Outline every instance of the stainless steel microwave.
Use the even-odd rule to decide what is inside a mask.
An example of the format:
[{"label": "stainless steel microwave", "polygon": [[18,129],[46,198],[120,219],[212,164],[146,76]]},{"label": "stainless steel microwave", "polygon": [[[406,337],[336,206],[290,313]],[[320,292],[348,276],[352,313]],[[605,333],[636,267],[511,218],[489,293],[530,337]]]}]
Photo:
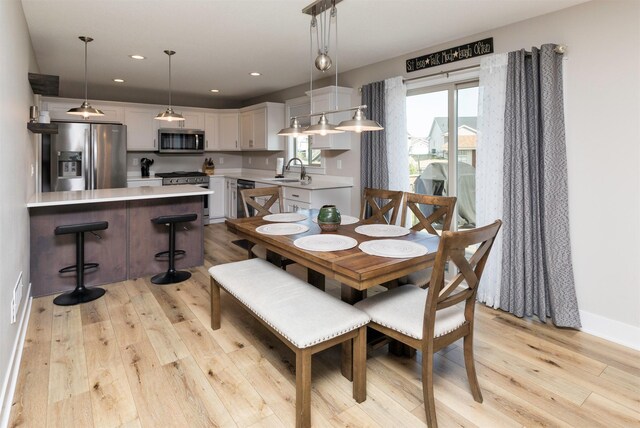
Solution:
[{"label": "stainless steel microwave", "polygon": [[204,149],[205,139],[203,130],[178,128],[174,129],[158,129],[158,153],[165,153],[182,154],[193,153],[204,153]]}]

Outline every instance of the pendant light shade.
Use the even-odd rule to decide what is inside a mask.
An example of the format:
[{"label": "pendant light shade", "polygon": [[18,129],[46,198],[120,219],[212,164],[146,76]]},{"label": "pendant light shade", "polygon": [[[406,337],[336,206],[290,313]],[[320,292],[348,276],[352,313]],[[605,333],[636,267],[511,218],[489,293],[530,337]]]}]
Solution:
[{"label": "pendant light shade", "polygon": [[319,121],[317,125],[313,125],[308,127],[304,132],[305,134],[318,135],[324,136],[330,134],[334,134],[343,133],[343,130],[336,129],[336,127],[328,122],[328,121],[324,112],[321,116]]},{"label": "pendant light shade", "polygon": [[353,131],[357,133],[364,131],[373,131],[380,130],[384,129],[379,123],[373,120],[367,120],[361,108],[358,108],[355,113],[352,119],[343,121],[335,129],[346,131]]},{"label": "pendant light shade", "polygon": [[283,129],[279,131],[277,135],[282,136],[286,136],[297,137],[305,135],[303,127],[299,123],[298,119],[295,117],[291,119],[291,126],[287,128],[283,128]]},{"label": "pendant light shade", "polygon": [[169,121],[167,122],[178,121],[184,121],[185,119],[181,114],[177,113],[176,114],[172,108],[171,99],[172,92],[171,87],[171,56],[175,54],[175,51],[169,50],[165,50],[164,53],[168,55],[169,59],[169,105],[167,109],[163,112],[159,113],[155,118],[156,120]]},{"label": "pendant light shade", "polygon": [[84,43],[85,47],[84,61],[85,69],[85,75],[84,79],[85,83],[85,100],[80,107],[70,109],[67,113],[73,115],[81,116],[86,119],[90,117],[104,116],[104,113],[98,109],[92,107],[88,102],[88,95],[87,72],[87,44],[94,40],[90,37],[84,36],[80,36],[79,39]]}]

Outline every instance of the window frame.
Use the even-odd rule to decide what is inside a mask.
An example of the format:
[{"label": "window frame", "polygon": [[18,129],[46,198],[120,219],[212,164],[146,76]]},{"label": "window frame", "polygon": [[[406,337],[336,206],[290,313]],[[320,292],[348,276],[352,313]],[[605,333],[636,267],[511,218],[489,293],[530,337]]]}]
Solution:
[{"label": "window frame", "polygon": [[[448,164],[448,181],[447,194],[458,196],[458,170],[457,166],[458,160],[458,130],[457,126],[458,122],[458,90],[475,87],[479,87],[479,69],[473,71],[452,75],[438,76],[434,79],[430,79],[420,80],[407,85],[407,90],[405,98],[429,93],[447,91],[448,101],[448,127],[449,131],[447,160]],[[457,219],[458,215],[458,205],[456,204],[453,215],[454,220],[451,225],[451,230],[458,231]]]},{"label": "window frame", "polygon": [[[308,111],[311,112],[310,98],[306,96],[285,100],[285,127],[290,127],[291,110],[297,107],[308,106]],[[314,166],[309,164],[305,164],[305,169],[307,173],[323,175],[326,174],[326,166],[324,152],[320,149],[320,166]],[[285,154],[287,161],[296,156],[295,145],[295,137],[288,136],[286,137]],[[300,167],[297,163],[295,166],[291,164],[290,171],[300,173]],[[313,150],[313,136],[309,134],[309,141],[311,154]]]}]

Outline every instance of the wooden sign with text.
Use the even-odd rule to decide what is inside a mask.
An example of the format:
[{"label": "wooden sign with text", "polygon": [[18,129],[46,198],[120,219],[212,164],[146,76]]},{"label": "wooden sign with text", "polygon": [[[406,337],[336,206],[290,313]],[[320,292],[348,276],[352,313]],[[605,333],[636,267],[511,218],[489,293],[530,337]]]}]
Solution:
[{"label": "wooden sign with text", "polygon": [[493,38],[489,38],[447,49],[437,52],[406,60],[406,71],[407,73],[442,65],[483,55],[489,54],[494,52],[493,47]]}]

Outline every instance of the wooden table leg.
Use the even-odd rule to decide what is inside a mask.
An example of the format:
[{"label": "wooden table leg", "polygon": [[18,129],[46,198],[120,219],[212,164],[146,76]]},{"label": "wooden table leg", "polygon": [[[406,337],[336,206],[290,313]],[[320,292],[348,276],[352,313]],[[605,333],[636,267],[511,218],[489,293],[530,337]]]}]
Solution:
[{"label": "wooden table leg", "polygon": [[[352,382],[353,379],[353,350],[352,341],[347,341],[342,344],[341,372],[345,378]],[[365,294],[363,291],[355,289],[345,284],[341,284],[341,300],[352,305],[363,299]]]},{"label": "wooden table leg", "polygon": [[317,288],[323,291],[325,291],[325,278],[324,274],[322,274],[312,269],[307,268],[307,282]]}]

